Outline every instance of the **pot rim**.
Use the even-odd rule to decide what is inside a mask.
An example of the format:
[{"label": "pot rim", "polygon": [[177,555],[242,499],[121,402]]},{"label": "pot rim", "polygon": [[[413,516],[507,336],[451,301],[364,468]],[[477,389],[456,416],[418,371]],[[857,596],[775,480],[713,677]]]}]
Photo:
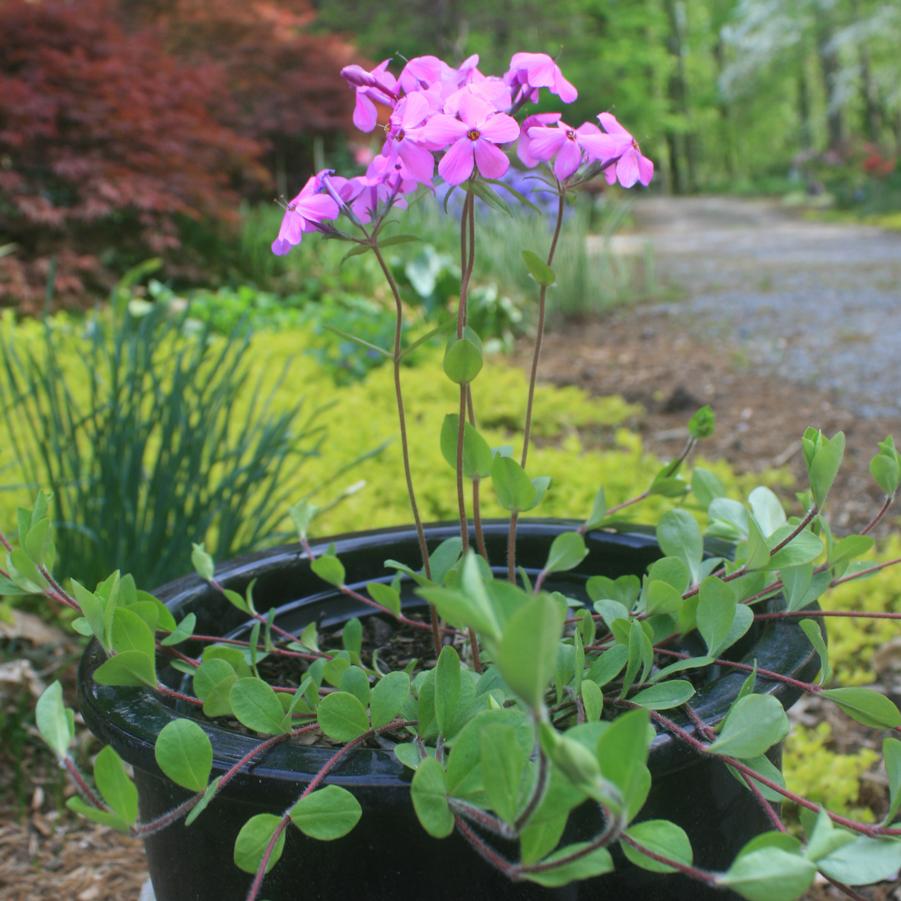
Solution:
[{"label": "pot rim", "polygon": [[[167,702],[150,689],[97,685],[91,675],[107,657],[94,639],[85,650],[78,669],[79,709],[92,732],[119,752],[125,761],[142,770],[160,774],[154,755],[155,738],[166,724],[177,718],[191,718],[207,733],[213,745],[213,777],[229,769],[261,740],[219,725],[182,704]],[[800,680],[814,676],[819,656],[795,621],[773,620],[765,622],[756,641],[741,661]],[[264,779],[301,786],[308,783],[335,749],[285,742],[270,749],[259,765],[246,767],[230,782],[227,792],[247,793],[258,799]],[[356,788],[408,787],[412,775],[388,749],[355,749],[327,778],[326,782]],[[306,556],[296,544],[282,545],[229,560],[217,567],[216,578],[222,584],[246,583],[255,576],[296,565]],[[333,545],[338,556],[417,539],[413,526],[395,526],[319,539],[311,544],[317,555]],[[723,718],[748,673],[732,669],[699,688],[694,707],[705,723],[713,725]],[[701,758],[669,733],[658,731],[651,745],[649,766],[656,777],[682,768]],[[586,542],[646,552],[658,547],[652,527],[631,525],[587,532]],[[209,591],[207,583],[194,574],[167,583],[152,593],[173,610]],[[580,524],[579,519],[521,519],[518,528],[518,538],[549,539]],[[766,681],[756,690],[776,696],[787,709],[800,695],[800,690],[781,681]],[[434,523],[424,526],[430,547],[458,533],[457,523]],[[483,521],[486,535],[506,534],[508,519]],[[729,545],[715,540],[704,543],[708,552],[723,556]],[[359,605],[360,615],[377,614],[373,609]],[[695,735],[695,726],[686,721],[685,730]]]}]

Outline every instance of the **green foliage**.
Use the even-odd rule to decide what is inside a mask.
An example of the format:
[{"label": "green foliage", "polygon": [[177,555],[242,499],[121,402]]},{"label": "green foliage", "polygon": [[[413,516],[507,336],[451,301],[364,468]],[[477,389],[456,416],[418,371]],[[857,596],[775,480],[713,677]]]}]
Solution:
[{"label": "green foliage", "polygon": [[59,318],[42,323],[16,324],[7,317],[2,332],[4,362],[0,387],[6,439],[23,484],[52,489],[59,572],[93,584],[117,567],[133,573],[143,585],[157,585],[188,569],[191,542],[208,536],[217,557],[228,557],[272,534],[289,497],[282,478],[288,467],[295,471],[317,451],[323,435],[319,412],[296,401],[275,412],[270,405],[272,387],[279,386],[281,373],[265,385],[262,371],[251,375],[249,338],[216,339],[205,330],[194,336],[185,332],[183,318],[170,318],[159,310],[136,316],[126,311],[92,316],[81,325]]}]

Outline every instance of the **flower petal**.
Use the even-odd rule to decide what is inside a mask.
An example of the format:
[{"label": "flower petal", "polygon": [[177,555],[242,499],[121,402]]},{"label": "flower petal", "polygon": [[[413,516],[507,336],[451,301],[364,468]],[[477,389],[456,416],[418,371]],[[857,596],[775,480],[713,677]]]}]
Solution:
[{"label": "flower petal", "polygon": [[529,128],[528,134],[530,155],[540,160],[547,160],[554,156],[560,149],[566,138],[564,131],[556,127],[538,127]]},{"label": "flower petal", "polygon": [[557,155],[554,165],[554,173],[559,180],[564,180],[574,173],[578,168],[580,164],[582,155],[581,149],[575,141],[565,139],[564,144]]},{"label": "flower petal", "polygon": [[369,132],[375,128],[378,116],[376,108],[372,101],[364,94],[362,90],[358,90],[356,94],[356,101],[353,114],[353,123],[360,131]]},{"label": "flower petal", "polygon": [[603,112],[597,117],[605,131],[610,134],[627,134],[631,139],[631,134],[624,128],[612,114],[608,112]]},{"label": "flower petal", "polygon": [[653,178],[654,172],[654,165],[653,161],[646,157],[639,154],[638,160],[639,176],[639,180],[643,186],[647,186]]},{"label": "flower petal", "polygon": [[434,158],[430,152],[407,139],[398,143],[398,154],[404,163],[410,175],[419,182],[430,182],[434,173]]},{"label": "flower petal", "polygon": [[479,172],[486,178],[496,179],[501,177],[506,172],[510,165],[509,160],[505,153],[494,144],[481,138],[474,142],[474,153]]},{"label": "flower petal", "polygon": [[517,139],[520,135],[520,127],[514,118],[503,113],[496,113],[484,121],[480,129],[481,136],[495,144],[508,143]]},{"label": "flower petal", "polygon": [[475,128],[481,131],[484,124],[489,117],[496,113],[494,106],[478,95],[471,88],[464,88],[459,93],[459,117],[469,128]]},{"label": "flower petal", "polygon": [[616,165],[616,175],[619,182],[624,188],[630,188],[637,182],[639,177],[638,154],[633,147],[625,152]]},{"label": "flower petal", "polygon": [[298,201],[296,205],[297,212],[308,222],[317,223],[326,219],[336,219],[340,214],[339,207],[331,197],[325,194],[317,194]]},{"label": "flower petal", "polygon": [[466,135],[467,126],[457,118],[440,113],[433,116],[421,129],[417,129],[416,137],[443,147]]},{"label": "flower petal", "polygon": [[474,159],[473,142],[464,136],[451,146],[440,162],[438,168],[439,173],[446,182],[453,185],[461,183],[467,179],[473,171]]},{"label": "flower petal", "polygon": [[558,66],[556,69],[552,91],[555,94],[565,103],[570,103],[576,100],[578,96],[578,92],[574,85],[565,78]]},{"label": "flower petal", "polygon": [[604,163],[622,156],[631,146],[631,139],[625,135],[592,134],[584,135],[579,134],[579,142],[588,154],[590,159]]}]

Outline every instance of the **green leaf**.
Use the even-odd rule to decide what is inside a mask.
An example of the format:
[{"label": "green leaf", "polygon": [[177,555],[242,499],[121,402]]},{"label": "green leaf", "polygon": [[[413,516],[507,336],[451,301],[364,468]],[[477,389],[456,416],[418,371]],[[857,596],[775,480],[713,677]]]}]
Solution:
[{"label": "green leaf", "polygon": [[[598,848],[574,861],[537,872],[527,870],[522,874],[526,879],[548,888],[562,887],[572,882],[595,877],[611,872],[614,868],[613,860],[607,848]],[[565,846],[542,860],[538,865],[543,867],[569,857],[589,847],[589,842],[581,842]]]},{"label": "green leaf", "polygon": [[162,646],[172,646],[180,643],[190,638],[193,634],[196,624],[196,615],[193,613],[188,613],[177,626],[166,638],[161,641]]},{"label": "green leaf", "polygon": [[199,801],[190,810],[185,819],[185,826],[190,826],[199,816],[214,798],[218,792],[219,784],[222,778],[220,775],[208,785]]},{"label": "green leaf", "polygon": [[134,651],[153,659],[155,652],[155,641],[153,633],[142,618],[129,609],[120,607],[114,611],[112,624],[111,639],[113,650],[119,653],[129,651]]},{"label": "green leaf", "polygon": [[710,406],[705,404],[694,413],[689,421],[688,428],[690,436],[698,440],[708,438],[714,434],[716,422],[716,417],[714,412]]},{"label": "green leaf", "polygon": [[[765,755],[746,759],[741,762],[747,767],[785,789],[785,781],[782,773]],[[749,776],[766,800],[776,803],[781,803],[785,801],[785,797],[779,793]],[[727,765],[728,770],[740,783],[745,784],[744,775]]]},{"label": "green leaf", "polygon": [[603,487],[597,491],[594,498],[591,512],[585,522],[584,527],[586,531],[588,531],[599,528],[603,523],[606,517],[607,506],[605,492]]},{"label": "green leaf", "polygon": [[445,645],[439,656],[435,671],[435,707],[436,719],[440,733],[446,737],[450,737],[452,725],[457,717],[461,691],[460,659],[455,649],[449,645]]},{"label": "green leaf", "polygon": [[517,738],[517,730],[513,725],[491,724],[481,729],[480,744],[480,757],[482,776],[487,796],[491,807],[501,819],[512,825],[516,818],[519,808],[519,801],[529,750],[523,748]]},{"label": "green leaf", "polygon": [[[257,814],[249,819],[242,827],[236,838],[234,848],[234,862],[238,868],[247,873],[255,874],[262,861],[264,853],[281,822],[281,817],[273,814]],[[269,872],[279,860],[283,852],[285,840],[285,833],[283,829],[276,842],[272,853],[267,863],[265,873]]]},{"label": "green leaf", "polygon": [[333,740],[346,743],[355,739],[367,732],[370,728],[365,709],[357,697],[346,692],[337,691],[325,696],[317,707],[317,720],[324,734]]},{"label": "green leaf", "polygon": [[816,818],[812,829],[808,829],[809,835],[805,856],[815,862],[855,840],[855,834],[842,829],[835,828],[827,812],[821,808]]},{"label": "green leaf", "polygon": [[418,818],[425,831],[434,838],[444,838],[452,833],[454,826],[454,817],[448,805],[444,771],[440,763],[434,757],[427,757],[419,765],[415,772],[411,786],[412,801]]},{"label": "green leaf", "polygon": [[319,511],[318,507],[307,501],[300,501],[289,508],[288,512],[294,526],[298,533],[299,538],[303,540],[307,538],[309,528],[314,518]]},{"label": "green leaf", "polygon": [[527,475],[525,471],[516,461],[509,457],[497,455],[493,461],[491,473],[492,481],[499,503],[505,509],[511,512],[525,512],[537,505],[543,493]]},{"label": "green leaf", "polygon": [[553,285],[556,280],[556,276],[553,270],[536,254],[532,251],[528,250],[522,250],[522,257],[530,276],[541,286],[546,287]]},{"label": "green leaf", "polygon": [[129,825],[133,825],[138,819],[138,796],[136,787],[126,772],[122,760],[112,747],[106,745],[96,757],[93,770],[95,782],[102,798],[115,814]]},{"label": "green leaf", "polygon": [[599,720],[603,709],[603,694],[598,684],[590,679],[586,679],[581,682],[580,693],[587,722],[594,722]]},{"label": "green leaf", "polygon": [[646,765],[652,732],[649,727],[649,715],[645,709],[630,711],[614,720],[597,741],[596,754],[603,776],[618,788],[623,798],[625,809],[630,820],[643,805],[650,787],[650,779]]},{"label": "green leaf", "polygon": [[440,615],[456,628],[466,628],[471,627],[487,638],[496,639],[500,636],[501,627],[495,610],[483,584],[476,555],[471,549],[463,563],[461,589],[430,588],[419,589],[418,593],[437,608]]},{"label": "green leaf", "polygon": [[893,496],[897,491],[901,477],[901,461],[892,437],[888,436],[884,441],[879,443],[879,450],[870,463],[870,471],[875,481],[887,496]]},{"label": "green leaf", "polygon": [[685,562],[691,572],[693,581],[698,581],[700,573],[700,566],[703,555],[703,540],[697,523],[690,513],[684,510],[669,510],[661,519],[656,530],[656,536],[661,548],[666,556],[678,557]]},{"label": "green leaf", "polygon": [[[626,831],[626,835],[656,854],[686,865],[692,865],[693,855],[690,840],[684,830],[676,824],[666,820],[648,820],[632,826]],[[660,873],[669,873],[678,872],[675,868],[659,862],[649,857],[625,842],[621,842],[622,851],[628,860],[645,870]]]},{"label": "green leaf", "polygon": [[381,605],[396,616],[401,612],[401,598],[398,590],[391,585],[379,582],[371,582],[367,584],[366,589],[370,597],[377,603]]},{"label": "green leaf", "polygon": [[665,710],[680,706],[685,703],[695,694],[695,690],[691,683],[685,680],[673,680],[656,684],[639,692],[628,700],[650,710]]},{"label": "green leaf", "polygon": [[697,626],[707,646],[709,655],[715,657],[726,645],[737,611],[737,600],[733,586],[713,576],[709,576],[701,582],[697,610]]},{"label": "green leaf", "polygon": [[421,236],[405,234],[384,238],[380,238],[379,243],[381,247],[387,247],[414,242],[419,242],[423,240]]},{"label": "green leaf", "polygon": [[832,699],[847,715],[861,724],[875,728],[894,728],[901,725],[901,713],[893,702],[886,696],[870,689],[859,687],[845,687],[823,690],[820,695]]},{"label": "green leaf", "polygon": [[803,619],[799,625],[816,651],[820,659],[820,671],[816,681],[821,685],[830,679],[832,670],[829,662],[828,651],[821,624],[812,619]]},{"label": "green leaf", "polygon": [[697,466],[692,472],[691,489],[701,507],[706,511],[715,499],[725,496],[725,489],[720,479],[713,472]]},{"label": "green leaf", "polygon": [[194,721],[186,719],[177,719],[167,724],[158,735],[155,744],[154,753],[156,761],[163,773],[174,783],[191,791],[200,792],[206,789],[212,766],[213,751],[210,741],[203,729]]},{"label": "green leaf", "polygon": [[238,677],[233,667],[225,660],[213,657],[204,660],[194,673],[193,680],[193,686],[196,696],[204,701],[203,711],[206,716],[213,717],[222,716],[231,714],[230,692],[233,684],[237,681]]},{"label": "green leaf", "polygon": [[157,683],[154,657],[149,657],[140,651],[125,651],[105,661],[93,674],[94,681],[102,685],[131,686],[148,686],[155,688]]},{"label": "green leaf", "polygon": [[883,822],[890,823],[901,806],[901,740],[889,737],[884,739],[883,746],[883,757],[889,788],[890,799],[889,807]]},{"label": "green leaf", "polygon": [[338,557],[332,554],[325,554],[312,561],[311,568],[316,575],[324,581],[334,586],[339,587],[344,584],[345,576],[345,569]]},{"label": "green leaf", "polygon": [[558,645],[562,634],[564,611],[550,596],[542,594],[528,599],[508,621],[498,647],[496,663],[504,680],[514,693],[533,709],[539,709],[543,703],[544,692],[555,671]]},{"label": "green leaf", "polygon": [[35,713],[37,726],[42,738],[61,761],[67,756],[69,746],[74,738],[74,716],[71,710],[67,710],[64,704],[60,681],[55,681],[44,690],[38,700]]},{"label": "green leaf", "polygon": [[786,524],[786,515],[779,499],[772,490],[764,486],[758,486],[749,494],[749,501],[753,515],[764,536],[768,538],[781,527]]},{"label": "green leaf", "polygon": [[709,752],[739,758],[754,758],[763,754],[771,747],[784,739],[789,730],[789,722],[781,703],[771,695],[752,694],[742,698],[733,705],[718,737],[709,747]]},{"label": "green leaf", "polygon": [[776,847],[765,847],[739,856],[727,872],[719,878],[719,884],[732,889],[749,901],[795,901],[809,888],[816,874],[816,867],[811,861]]},{"label": "green leaf", "polygon": [[294,804],[290,811],[291,821],[308,837],[322,841],[336,840],[348,834],[356,825],[362,814],[362,808],[352,793],[338,786],[330,785],[314,791]]},{"label": "green leaf", "polygon": [[578,566],[588,554],[584,539],[580,533],[574,531],[558,534],[552,543],[544,570],[549,573],[568,571]]},{"label": "green leaf", "polygon": [[348,651],[352,656],[355,655],[357,659],[362,649],[362,625],[359,619],[355,617],[347,621],[342,631],[342,642],[344,649]]},{"label": "green leaf", "polygon": [[447,344],[443,361],[443,368],[445,373],[451,381],[457,384],[466,384],[474,380],[483,367],[481,341],[472,329],[466,327],[462,339],[452,335]]},{"label": "green leaf", "polygon": [[[822,554],[823,546],[821,539],[809,530],[805,529],[780,550],[771,556],[766,568],[778,568],[799,566],[814,561]],[[771,541],[777,542],[792,532],[792,527],[784,526],[771,537]]]},{"label": "green leaf", "polygon": [[212,581],[214,577],[214,562],[212,557],[205,549],[204,545],[195,543],[192,547],[191,561],[195,572],[203,579],[208,582]]},{"label": "green leaf", "polygon": [[818,508],[822,509],[842,462],[845,448],[845,435],[841,432],[837,432],[832,439],[827,439],[820,433],[813,457],[808,463],[808,473],[812,495]]},{"label": "green leaf", "polygon": [[868,885],[887,880],[896,880],[901,870],[901,843],[896,839],[877,839],[859,835],[855,840],[840,847],[818,861],[817,865],[821,872],[832,879],[854,886]]},{"label": "green leaf", "polygon": [[377,728],[391,722],[400,711],[410,695],[410,679],[406,672],[396,671],[387,674],[378,681],[371,691],[370,700],[372,723],[373,728]]},{"label": "green leaf", "polygon": [[234,716],[240,723],[253,731],[263,734],[279,734],[290,731],[290,723],[285,716],[283,707],[272,687],[256,677],[245,677],[234,682],[229,692],[229,702]]},{"label": "green leaf", "polygon": [[[490,477],[493,463],[493,454],[490,447],[474,426],[464,421],[463,458],[463,472],[465,477],[470,479]],[[457,462],[457,449],[459,426],[459,414],[448,414],[443,421],[440,438],[440,444],[443,457],[451,468],[456,470]]]},{"label": "green leaf", "polygon": [[75,813],[92,821],[124,833],[130,832],[130,825],[115,813],[88,805],[79,795],[66,799],[66,807]]}]

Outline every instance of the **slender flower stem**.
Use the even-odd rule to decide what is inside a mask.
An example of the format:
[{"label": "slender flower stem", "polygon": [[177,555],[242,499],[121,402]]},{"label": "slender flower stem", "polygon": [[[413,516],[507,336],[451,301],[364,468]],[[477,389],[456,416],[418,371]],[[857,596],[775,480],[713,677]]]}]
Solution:
[{"label": "slender flower stem", "polygon": [[[541,285],[539,291],[538,318],[535,341],[530,371],[523,435],[523,442],[520,460],[520,464],[524,470],[527,463],[531,437],[534,401],[545,323],[547,285]],[[558,180],[558,207],[555,225],[546,261],[548,268],[552,266],[560,236],[565,208],[565,188]],[[513,513],[510,518],[508,540],[508,558],[507,565],[509,582],[516,583],[516,531],[518,520],[517,514]]]},{"label": "slender flower stem", "polygon": [[403,304],[399,289],[392,273],[386,262],[378,244],[373,242],[373,251],[377,261],[387,281],[395,303],[396,316],[393,355],[395,392],[399,423],[404,472],[409,501],[415,525],[425,576],[430,579],[430,564],[427,544],[415,493],[410,462],[409,449],[404,402],[401,381],[401,368],[403,325]]},{"label": "slender flower stem", "polygon": [[829,617],[852,618],[887,619],[901,619],[901,612],[858,611],[850,610],[833,611],[829,610],[797,610],[795,611],[783,611],[755,614],[755,620],[762,621],[767,620],[793,618],[820,618]]},{"label": "slender flower stem", "polygon": [[[396,315],[393,354],[393,375],[404,471],[409,503],[414,521],[425,578],[431,578],[429,553],[415,492],[410,461],[409,446],[401,378],[403,323],[403,303],[397,283],[386,262],[377,241],[373,240],[371,245],[377,261],[387,281],[395,302]],[[441,643],[441,625],[436,608],[430,604],[430,615],[434,646],[436,654],[440,653]]]},{"label": "slender flower stem", "polygon": [[[534,399],[545,325],[547,285],[540,285],[539,296],[538,321],[536,331],[536,336],[531,365],[525,418],[523,434],[523,444],[520,461],[522,468],[526,467],[531,436]],[[558,208],[555,226],[547,257],[547,266],[552,267],[561,231],[565,206],[565,189],[558,181]]]},{"label": "slender flower stem", "polygon": [[492,848],[472,829],[460,815],[455,815],[455,823],[457,830],[478,855],[486,862],[504,875],[509,877],[515,871],[515,865]]}]

